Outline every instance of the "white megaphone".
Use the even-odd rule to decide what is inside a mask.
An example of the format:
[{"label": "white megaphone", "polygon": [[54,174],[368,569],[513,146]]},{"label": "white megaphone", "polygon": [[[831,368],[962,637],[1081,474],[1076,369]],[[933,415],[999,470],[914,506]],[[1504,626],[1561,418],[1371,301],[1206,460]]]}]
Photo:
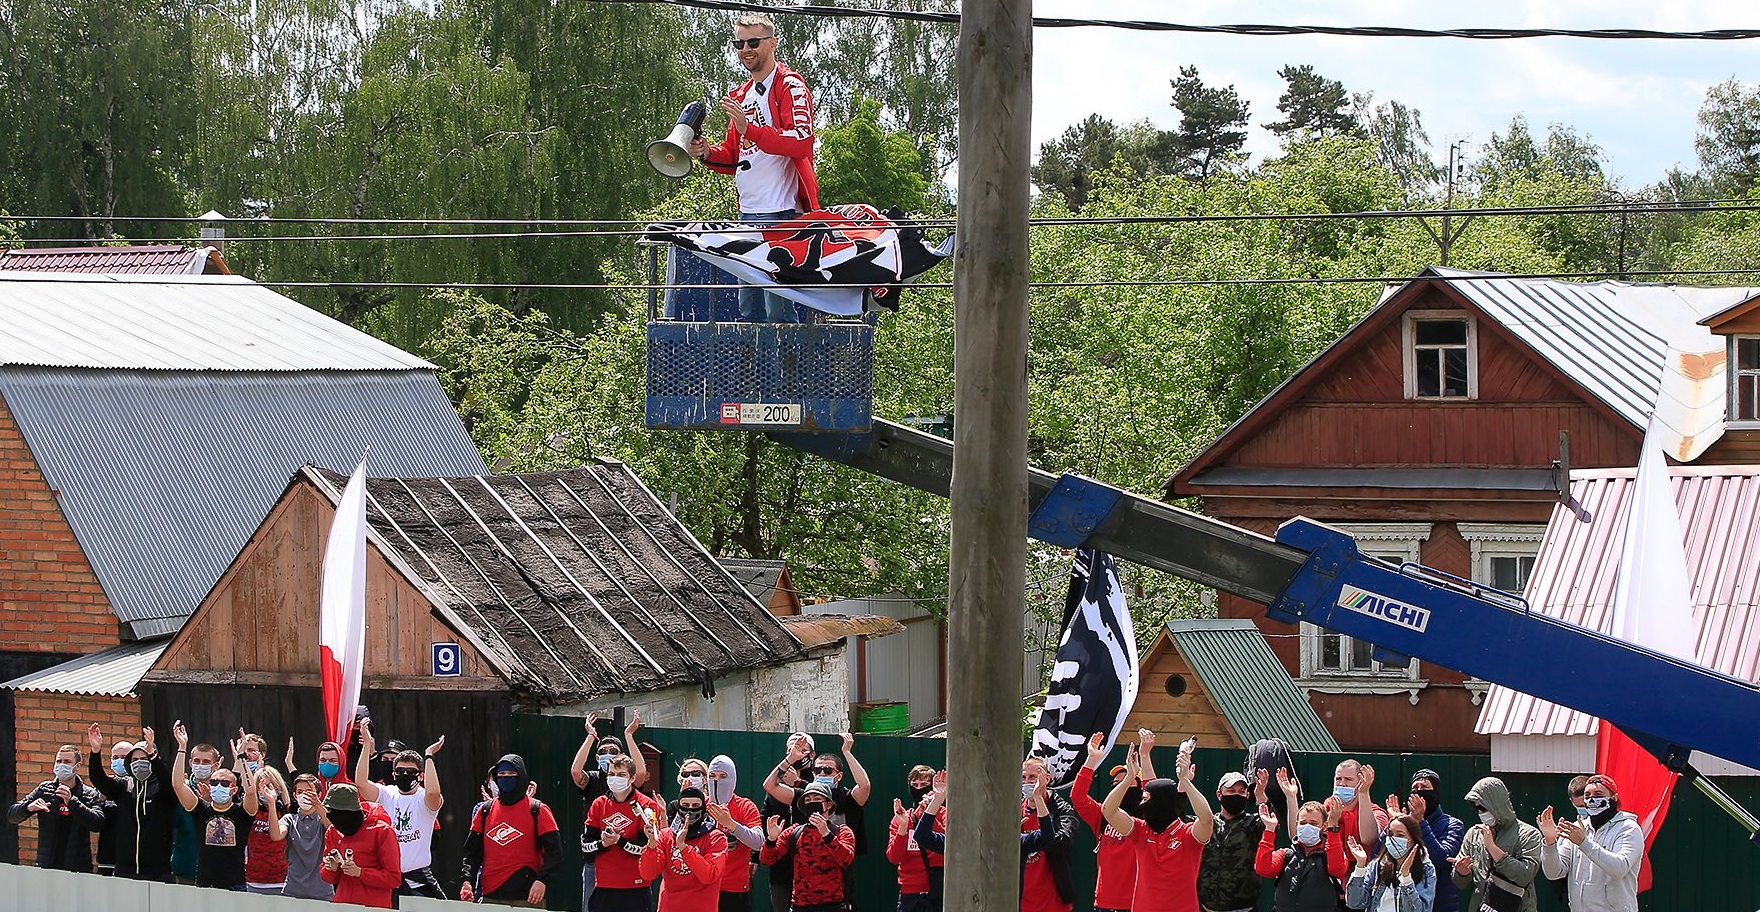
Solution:
[{"label": "white megaphone", "polygon": [[668,178],[681,179],[687,176],[693,167],[694,159],[688,150],[691,142],[696,139],[706,116],[706,107],[702,101],[693,101],[684,108],[675,126],[667,137],[649,143],[646,149],[647,161],[657,171]]}]

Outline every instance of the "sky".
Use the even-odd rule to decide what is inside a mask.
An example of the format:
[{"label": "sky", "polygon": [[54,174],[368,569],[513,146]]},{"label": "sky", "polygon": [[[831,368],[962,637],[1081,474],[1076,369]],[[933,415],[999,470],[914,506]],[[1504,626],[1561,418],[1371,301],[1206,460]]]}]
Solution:
[{"label": "sky", "polygon": [[[1463,140],[1469,157],[1521,113],[1539,138],[1554,123],[1570,126],[1603,149],[1608,172],[1632,189],[1657,182],[1673,167],[1696,171],[1696,114],[1708,88],[1733,76],[1750,88],[1760,81],[1760,39],[1728,42],[1543,38],[1493,41],[1438,38],[1248,37],[1140,32],[1106,28],[1036,30],[1032,142],[1037,146],[1094,112],[1124,124],[1147,119],[1165,130],[1179,126],[1169,83],[1181,65],[1196,65],[1206,85],[1233,85],[1251,107],[1248,150],[1254,164],[1279,151],[1276,137],[1259,125],[1282,118],[1275,106],[1285,84],[1276,71],[1285,64],[1308,64],[1353,92],[1373,91],[1376,101],[1398,100],[1419,110],[1439,162],[1451,142]],[[1486,0],[1466,5],[1406,0],[1333,0],[1327,3],[1262,0],[1035,0],[1035,16],[1154,20],[1203,25],[1237,24],[1387,26],[1426,28],[1639,28],[1680,31],[1760,27],[1760,4],[1750,0],[1702,0],[1692,3],[1638,3],[1627,0]]]}]

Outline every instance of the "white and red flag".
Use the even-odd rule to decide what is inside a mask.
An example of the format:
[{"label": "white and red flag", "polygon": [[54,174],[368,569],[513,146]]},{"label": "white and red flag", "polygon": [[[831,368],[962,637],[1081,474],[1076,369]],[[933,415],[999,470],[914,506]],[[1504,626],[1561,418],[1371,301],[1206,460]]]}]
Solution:
[{"label": "white and red flag", "polygon": [[339,745],[347,745],[360,692],[364,649],[366,529],[364,473],[364,458],[348,481],[336,509],[324,555],[320,599],[320,671],[327,735]]},{"label": "white and red flag", "polygon": [[[1653,416],[1644,440],[1635,480],[1613,602],[1612,636],[1692,663],[1697,660],[1697,628],[1692,615],[1693,591],[1686,558],[1682,528],[1656,420]],[[1652,878],[1647,854],[1667,814],[1677,776],[1604,719],[1597,735],[1596,771],[1611,777],[1618,786],[1621,809],[1635,814],[1644,834],[1646,857],[1639,874],[1639,891],[1648,890]]]}]

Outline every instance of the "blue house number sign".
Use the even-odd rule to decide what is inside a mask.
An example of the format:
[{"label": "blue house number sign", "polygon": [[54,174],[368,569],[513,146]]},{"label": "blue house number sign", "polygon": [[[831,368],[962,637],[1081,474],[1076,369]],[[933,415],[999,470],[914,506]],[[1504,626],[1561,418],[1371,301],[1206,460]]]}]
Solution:
[{"label": "blue house number sign", "polygon": [[460,646],[456,643],[433,643],[433,675],[437,677],[445,677],[458,676],[462,674],[462,658]]}]

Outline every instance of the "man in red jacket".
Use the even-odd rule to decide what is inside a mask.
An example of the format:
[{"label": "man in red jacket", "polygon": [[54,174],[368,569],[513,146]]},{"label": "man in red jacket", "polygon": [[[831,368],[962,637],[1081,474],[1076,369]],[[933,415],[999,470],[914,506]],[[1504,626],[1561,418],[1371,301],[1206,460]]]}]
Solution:
[{"label": "man in red jacket", "polygon": [[816,782],[804,788],[803,807],[808,814],[808,823],[785,827],[782,816],[773,816],[766,822],[766,843],[760,854],[760,863],[771,865],[786,861],[792,852],[793,873],[792,912],[837,912],[843,908],[846,897],[844,871],[853,863],[855,855],[855,836],[848,826],[832,823],[833,799],[830,786]]},{"label": "man in red jacket", "polygon": [[[780,41],[774,21],[762,14],[748,14],[737,19],[733,44],[740,63],[752,76],[719,102],[730,119],[724,142],[712,147],[702,138],[693,140],[690,151],[710,169],[734,176],[739,197],[740,222],[751,224],[785,221],[819,206],[814,166],[813,101],[805,77],[776,61],[776,49]],[[782,297],[745,286],[738,295],[742,322],[794,322],[793,304]]]},{"label": "man in red jacket", "polygon": [[345,782],[334,782],[322,798],[330,824],[325,834],[324,854],[320,866],[320,878],[336,888],[331,902],[356,904],[376,908],[392,908],[392,892],[402,880],[402,868],[398,841],[391,826],[366,814],[355,786]]}]

